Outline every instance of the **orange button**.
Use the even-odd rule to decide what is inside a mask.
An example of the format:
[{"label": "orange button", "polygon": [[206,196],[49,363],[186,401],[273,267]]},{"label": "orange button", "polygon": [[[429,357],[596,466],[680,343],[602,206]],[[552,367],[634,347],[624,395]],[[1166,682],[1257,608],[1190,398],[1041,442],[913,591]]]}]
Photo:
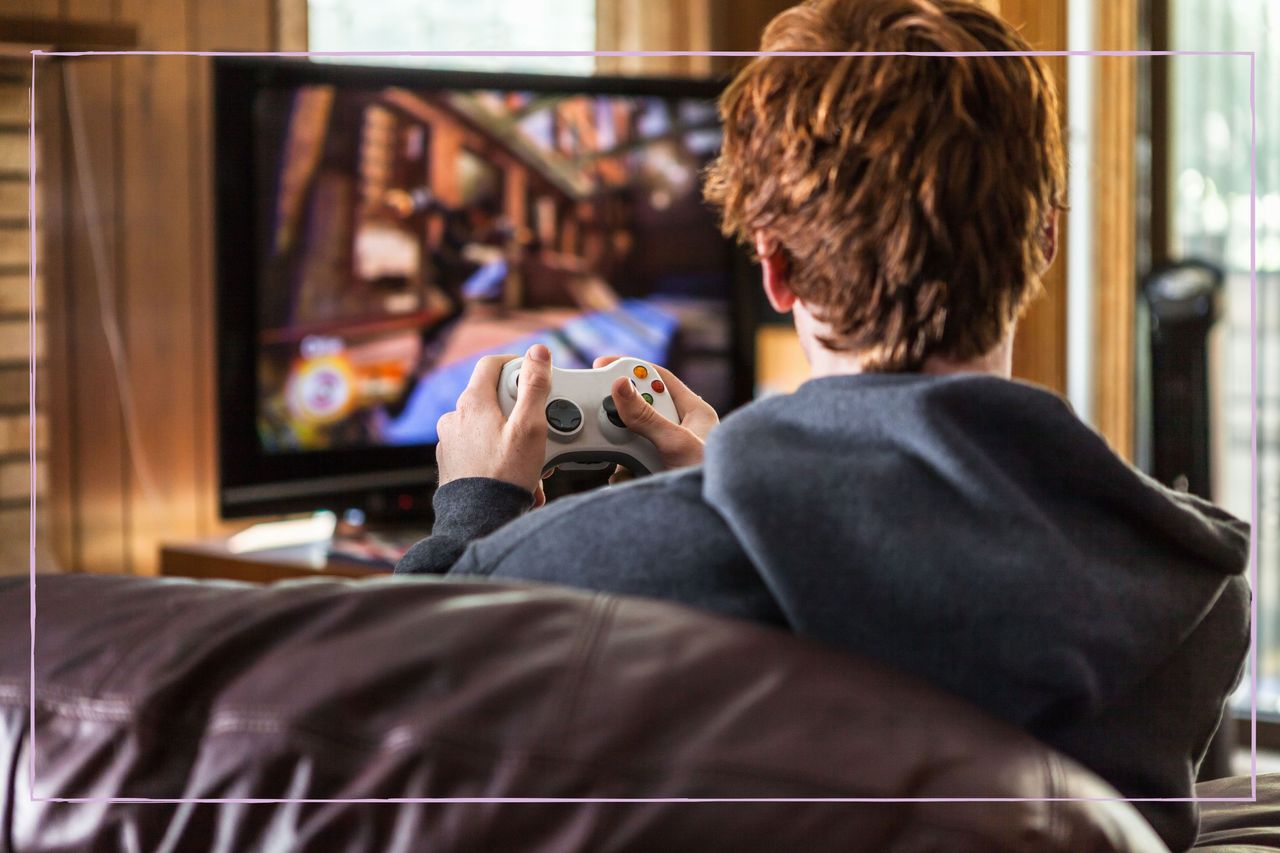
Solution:
[{"label": "orange button", "polygon": [[662,381],[656,378],[651,384],[652,390],[657,393],[664,393],[665,387]]},{"label": "orange button", "polygon": [[643,379],[647,377],[648,373],[647,368],[642,365],[638,365],[633,368],[633,374],[638,378]]}]

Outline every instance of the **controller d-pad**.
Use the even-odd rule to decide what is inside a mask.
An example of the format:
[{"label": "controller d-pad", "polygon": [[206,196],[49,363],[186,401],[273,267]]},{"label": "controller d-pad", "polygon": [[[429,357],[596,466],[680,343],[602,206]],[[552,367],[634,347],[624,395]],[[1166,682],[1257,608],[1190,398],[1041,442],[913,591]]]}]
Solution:
[{"label": "controller d-pad", "polygon": [[564,399],[553,399],[547,406],[545,411],[548,424],[554,430],[563,434],[571,434],[578,430],[582,424],[583,418],[581,409],[571,401]]},{"label": "controller d-pad", "polygon": [[602,406],[609,421],[615,426],[622,429],[627,428],[619,414],[614,400],[610,394],[602,400]]}]

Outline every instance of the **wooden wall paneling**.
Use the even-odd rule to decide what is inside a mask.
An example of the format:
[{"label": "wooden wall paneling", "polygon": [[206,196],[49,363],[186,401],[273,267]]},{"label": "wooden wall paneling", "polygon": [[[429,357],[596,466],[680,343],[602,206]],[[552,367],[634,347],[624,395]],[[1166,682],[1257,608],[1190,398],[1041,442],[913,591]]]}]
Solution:
[{"label": "wooden wall paneling", "polygon": [[79,529],[73,521],[77,500],[77,461],[74,437],[74,406],[72,395],[73,336],[66,333],[66,325],[54,325],[52,318],[71,318],[74,306],[68,286],[68,253],[64,244],[69,231],[73,209],[66,192],[71,176],[61,97],[61,75],[51,60],[39,61],[36,72],[36,118],[39,129],[40,159],[44,231],[42,244],[37,247],[38,273],[45,281],[47,314],[52,320],[46,324],[45,369],[37,372],[38,391],[47,401],[48,419],[38,426],[48,425],[46,440],[53,451],[49,454],[50,488],[45,499],[49,511],[38,513],[37,540],[44,540],[59,567],[74,566],[78,557]]},{"label": "wooden wall paneling", "polygon": [[[43,570],[82,566],[109,571],[123,568],[123,510],[116,490],[122,481],[121,438],[118,402],[99,315],[89,236],[100,223],[87,224],[70,141],[64,76],[68,60],[40,59],[36,67],[36,93],[38,161],[37,180],[39,288],[48,307],[45,322],[37,325],[37,399],[36,447],[46,449],[36,473],[39,496],[36,536],[38,566]],[[0,28],[10,39],[30,45],[80,49],[132,47],[133,29],[113,24],[108,0],[33,0],[5,6]],[[113,127],[109,103],[86,108],[81,98],[84,113],[95,188],[101,187],[102,221],[113,222],[112,195],[114,178]],[[111,82],[101,78],[77,91],[84,97],[111,92]],[[112,237],[104,233],[103,245],[109,271],[113,270]],[[84,60],[91,75],[104,61]]]},{"label": "wooden wall paneling", "polygon": [[[719,21],[719,17],[716,13],[716,0],[688,0],[683,5],[683,20],[681,25],[684,30],[682,42],[686,50],[714,49],[715,41],[715,26]],[[713,72],[715,58],[706,56],[688,57],[686,64],[686,73],[697,76],[707,76]]]},{"label": "wooden wall paneling", "polygon": [[[1094,102],[1095,158],[1092,165],[1095,200],[1094,263],[1097,274],[1094,326],[1095,343],[1094,424],[1119,455],[1132,460],[1134,439],[1135,371],[1136,210],[1137,61],[1131,57],[1096,57]],[[1130,50],[1138,48],[1137,0],[1107,0],[1095,3],[1096,45],[1103,50]]]},{"label": "wooden wall paneling", "polygon": [[[193,271],[191,253],[193,212],[188,199],[191,128],[187,81],[194,59],[174,56],[133,56],[115,58],[118,92],[121,244],[120,275],[121,315],[132,387],[132,443],[127,445],[127,538],[134,573],[156,572],[159,542],[165,537],[188,538],[197,534],[195,434],[200,420],[210,413],[197,407],[192,375],[199,367],[192,333],[196,315],[190,294]],[[120,0],[119,16],[138,22],[140,49],[182,50],[187,48],[187,5],[166,0]]]},{"label": "wooden wall paneling", "polygon": [[[49,14],[49,7],[53,6],[53,14],[57,13],[57,0],[0,0],[0,15],[11,16],[18,18],[27,18]],[[4,41],[11,41],[7,37]]]},{"label": "wooden wall paneling", "polygon": [[[762,29],[774,15],[794,4],[793,0],[597,0],[597,50],[728,50],[758,50]],[[601,57],[597,65],[602,74],[686,74],[691,75],[728,74],[744,60],[728,57],[691,56],[687,57]]]},{"label": "wooden wall paneling", "polygon": [[304,51],[308,49],[309,39],[309,20],[307,0],[273,0],[271,5],[275,12],[274,17],[273,49],[284,51]]},{"label": "wooden wall paneling", "polygon": [[[710,13],[711,21],[711,49],[730,51],[753,51],[759,49],[763,31],[772,18],[786,9],[796,5],[792,0],[714,0]],[[747,58],[718,57],[713,68],[718,74],[728,74],[748,60]]]},{"label": "wooden wall paneling", "polygon": [[[192,312],[191,330],[194,354],[192,383],[197,414],[196,427],[191,437],[195,456],[195,481],[197,524],[202,535],[212,535],[218,526],[216,439],[216,326],[214,267],[213,123],[211,113],[212,78],[210,73],[212,60],[198,61],[187,81],[188,124],[190,128],[188,158],[187,194],[190,206],[191,239],[188,246],[191,258],[189,290]],[[189,16],[188,43],[192,49],[215,49],[203,27],[208,21],[198,8]]]},{"label": "wooden wall paneling", "polygon": [[[191,262],[190,298],[194,361],[192,368],[196,429],[192,437],[195,456],[195,489],[197,524],[202,537],[226,533],[233,527],[220,520],[217,503],[216,336],[214,233],[214,153],[212,102],[212,60],[197,60],[188,79],[189,162],[188,189],[192,232],[189,247]],[[189,1],[187,44],[194,50],[277,50],[270,9],[276,0],[229,0],[217,3]],[[306,0],[285,0],[297,4]]]},{"label": "wooden wall paneling", "polygon": [[[23,46],[19,49],[22,59],[30,61],[27,52],[31,47],[56,47],[61,50],[122,49],[135,45],[134,28],[115,24],[108,20],[67,20],[63,17],[61,0],[34,0],[26,5],[30,11],[26,14],[17,14],[0,2],[0,41]],[[105,3],[100,3],[95,14],[110,16],[110,6]]]},{"label": "wooden wall paneling", "polygon": [[[124,429],[115,366],[104,329],[104,307],[109,318],[115,311],[110,288],[118,283],[117,162],[114,61],[108,58],[49,59],[62,73],[67,147],[64,172],[73,178],[63,186],[64,202],[70,211],[63,286],[70,311],[67,323],[73,403],[70,411],[75,505],[72,522],[76,525],[78,546],[72,566],[88,571],[120,572],[129,568],[126,532]],[[72,135],[79,131],[84,159],[77,163]],[[95,262],[92,230],[97,232],[101,254]],[[86,210],[85,199],[96,199],[96,213]]]},{"label": "wooden wall paneling", "polygon": [[277,15],[275,7],[280,0],[226,0],[216,3],[199,2],[199,0],[186,0],[191,11],[189,36],[192,48],[198,50],[234,50],[255,51],[276,49],[275,43]]},{"label": "wooden wall paneling", "polygon": [[[86,23],[107,25],[102,28],[103,33],[111,33],[122,34],[129,31],[129,27],[121,22],[115,11],[116,0],[33,0],[39,8],[37,15],[58,18],[62,24],[72,29],[78,29]],[[100,42],[96,44],[83,46],[101,49],[109,49],[112,45]],[[127,44],[118,46],[127,49],[137,46]],[[66,40],[59,35],[59,47]]]},{"label": "wooden wall paneling", "polygon": [[[664,5],[656,4],[651,0],[624,0],[631,13],[624,32],[632,41],[632,50],[692,50],[686,29],[687,15],[687,4],[683,2],[668,2]],[[622,60],[638,73],[689,75],[693,57],[678,57],[628,58]]]},{"label": "wooden wall paneling", "polygon": [[[208,61],[169,57],[52,60],[73,84],[83,118],[99,215],[88,223],[70,139],[67,106],[61,106],[61,168],[66,177],[57,196],[63,226],[57,236],[60,286],[52,291],[64,333],[50,352],[66,366],[58,390],[59,434],[54,492],[59,520],[59,550],[70,567],[94,571],[153,571],[160,541],[211,532],[217,525],[214,449],[212,227],[212,155]],[[274,20],[270,5],[251,0],[203,4],[190,0],[40,0],[70,29],[88,20],[138,33],[137,48],[271,48]],[[116,322],[127,357],[138,458],[130,456],[114,366],[103,333],[98,274],[92,260],[91,228],[98,229],[115,296],[105,318]]]},{"label": "wooden wall paneling", "polygon": [[[1059,217],[1057,257],[1043,278],[1044,294],[1029,309],[1020,323],[1014,346],[1013,371],[1015,376],[1065,394],[1067,387],[1067,248],[1066,243],[1067,225],[1065,212]],[[995,0],[987,5],[1020,30],[1034,50],[1066,50],[1068,0]],[[1066,141],[1067,67],[1065,57],[1044,57],[1058,86],[1064,145]]]},{"label": "wooden wall paneling", "polygon": [[[626,0],[596,0],[596,46],[598,50],[607,51],[636,50],[635,41],[630,30],[625,26],[639,4]],[[627,57],[597,57],[597,69],[602,73],[613,74],[636,73]]]},{"label": "wooden wall paneling", "polygon": [[[709,7],[720,0],[596,0],[597,50],[623,51],[710,50]],[[709,73],[710,57],[671,56],[667,57],[599,57],[597,67],[601,73],[616,74],[687,75]]]},{"label": "wooden wall paneling", "polygon": [[[596,0],[595,35],[595,50],[620,50],[619,23],[619,13],[618,4],[609,0]],[[597,57],[596,66],[598,73],[609,74],[619,73],[619,62],[614,57]]]}]

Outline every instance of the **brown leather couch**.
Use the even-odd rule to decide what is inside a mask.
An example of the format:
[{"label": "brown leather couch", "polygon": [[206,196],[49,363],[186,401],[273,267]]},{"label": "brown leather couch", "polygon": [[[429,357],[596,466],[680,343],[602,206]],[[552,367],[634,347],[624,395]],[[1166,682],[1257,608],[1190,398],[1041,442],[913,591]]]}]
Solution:
[{"label": "brown leather couch", "polygon": [[[658,602],[585,594],[556,587],[389,577],[365,581],[306,580],[265,587],[228,583],[74,575],[38,578],[33,739],[31,730],[28,584],[23,578],[0,584],[0,785],[1,850],[371,850],[994,850],[1096,851],[1165,849],[1129,803],[1103,801],[928,802],[929,797],[1108,798],[1116,793],[1092,774],[1026,736],[911,678],[781,633]],[[542,802],[565,798],[815,798],[925,799],[900,803]],[[1206,827],[1218,844],[1258,831],[1241,810],[1219,827],[1206,807]],[[303,802],[60,802],[67,799],[299,800]],[[432,803],[376,802],[390,798],[465,798],[472,802]],[[532,798],[534,802],[479,802],[485,798]]]}]

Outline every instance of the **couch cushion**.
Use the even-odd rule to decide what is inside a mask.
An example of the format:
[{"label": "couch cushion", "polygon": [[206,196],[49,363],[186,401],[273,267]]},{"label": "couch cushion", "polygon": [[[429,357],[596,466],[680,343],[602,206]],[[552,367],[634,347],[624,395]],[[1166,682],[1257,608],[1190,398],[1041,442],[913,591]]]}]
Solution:
[{"label": "couch cushion", "polygon": [[38,579],[34,740],[28,736],[27,588],[11,581],[0,588],[0,765],[8,781],[0,796],[8,836],[18,849],[379,849],[736,849],[1161,850],[1159,839],[1124,802],[901,803],[897,804],[737,803],[169,804],[32,802],[28,770],[34,748],[37,797],[230,798],[762,798],[1115,797],[1103,782],[1025,735],[918,681],[773,630],[653,601],[586,594],[556,587],[405,577],[358,581],[309,580],[268,586],[104,576],[51,576]]},{"label": "couch cushion", "polygon": [[[1218,851],[1280,850],[1280,774],[1262,774],[1257,779],[1257,802],[1219,802],[1201,803],[1201,830],[1194,849]],[[1246,776],[1215,780],[1198,784],[1196,791],[1198,797],[1252,798],[1253,794],[1250,778]]]}]

